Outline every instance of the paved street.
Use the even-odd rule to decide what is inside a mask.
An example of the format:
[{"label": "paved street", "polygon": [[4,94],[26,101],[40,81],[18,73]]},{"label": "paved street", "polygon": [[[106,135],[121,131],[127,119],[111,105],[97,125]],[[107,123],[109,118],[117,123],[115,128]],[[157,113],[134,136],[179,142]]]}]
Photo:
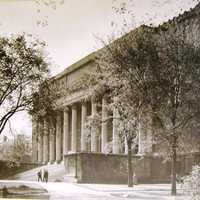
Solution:
[{"label": "paved street", "polygon": [[179,188],[178,192],[178,196],[174,197],[170,196],[170,184],[154,184],[138,185],[133,188],[129,188],[125,185],[114,185],[92,184],[78,184],[74,183],[52,182],[47,183],[24,181],[1,181],[1,184],[6,183],[8,184],[13,182],[17,182],[17,184],[21,184],[31,186],[32,184],[35,188],[36,185],[47,190],[51,200],[56,200],[60,199],[73,200],[123,200],[129,199],[140,200],[190,200],[181,194],[182,192]]},{"label": "paved street", "polygon": [[170,185],[166,184],[164,184],[158,185],[160,184],[152,185],[140,185],[136,186],[133,188],[129,188],[125,185],[111,185],[89,184],[82,184],[60,183],[50,183],[46,184],[42,183],[41,186],[48,190],[52,199],[59,199],[88,200],[92,199],[99,200],[113,200],[111,199],[120,200],[130,199],[139,200],[187,200],[187,198],[183,196],[179,195],[183,192],[180,190],[178,190],[178,194],[179,193],[177,197],[171,197],[170,194]]}]

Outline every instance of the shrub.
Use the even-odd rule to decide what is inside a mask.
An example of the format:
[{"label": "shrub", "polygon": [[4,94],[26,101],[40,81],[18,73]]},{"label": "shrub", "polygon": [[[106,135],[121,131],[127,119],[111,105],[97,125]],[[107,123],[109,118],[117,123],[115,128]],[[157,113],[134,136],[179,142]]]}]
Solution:
[{"label": "shrub", "polygon": [[196,165],[197,166],[194,166],[190,174],[189,175],[184,177],[183,180],[183,185],[182,185],[184,193],[189,196],[190,196],[192,200],[200,200],[200,166]]}]

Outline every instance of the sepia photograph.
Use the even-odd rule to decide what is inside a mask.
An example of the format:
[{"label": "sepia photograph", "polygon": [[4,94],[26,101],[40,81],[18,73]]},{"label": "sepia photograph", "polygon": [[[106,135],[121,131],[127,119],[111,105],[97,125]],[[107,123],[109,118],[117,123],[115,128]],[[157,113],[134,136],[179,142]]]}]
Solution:
[{"label": "sepia photograph", "polygon": [[200,0],[0,0],[0,200],[105,200],[200,200]]}]

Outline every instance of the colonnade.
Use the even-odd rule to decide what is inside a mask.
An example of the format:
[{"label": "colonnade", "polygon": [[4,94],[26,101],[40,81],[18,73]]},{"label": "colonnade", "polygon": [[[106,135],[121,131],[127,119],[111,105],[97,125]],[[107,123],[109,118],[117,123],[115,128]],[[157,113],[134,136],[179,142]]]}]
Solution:
[{"label": "colonnade", "polygon": [[[100,101],[101,106],[94,101],[86,102],[80,102],[64,107],[63,109],[56,112],[56,116],[54,116],[54,121],[46,117],[44,117],[37,121],[34,125],[33,134],[37,136],[35,140],[33,145],[35,149],[33,149],[35,157],[34,160],[40,163],[51,163],[58,162],[62,161],[65,154],[80,152],[111,153],[116,154],[123,153],[127,153],[127,146],[121,143],[119,135],[117,119],[117,112],[115,109],[112,114],[108,112],[106,99],[102,99],[101,103]],[[97,115],[100,114],[101,120],[100,127],[91,126],[90,132],[88,135],[88,130],[86,127],[87,116],[93,116]],[[140,137],[138,145],[142,145],[142,137]],[[109,119],[109,115],[113,115],[110,120]],[[142,150],[141,146],[139,148],[141,152]]]},{"label": "colonnade", "polygon": [[[112,120],[108,120],[109,114],[107,107],[106,100],[102,98],[101,106],[94,101],[86,102],[78,102],[63,108],[63,109],[56,112],[55,121],[51,122],[45,117],[33,123],[38,123],[33,127],[38,127],[33,130],[37,132],[37,140],[35,141],[38,145],[34,145],[37,149],[32,151],[37,151],[35,160],[40,163],[49,163],[58,162],[62,161],[64,155],[69,153],[84,152],[95,152],[108,153],[108,143],[112,141],[112,148],[111,152],[117,154],[121,153],[120,143],[118,133],[116,126],[116,119]],[[92,127],[89,135],[86,126],[87,116],[94,116],[100,113],[102,120],[101,127]]]}]

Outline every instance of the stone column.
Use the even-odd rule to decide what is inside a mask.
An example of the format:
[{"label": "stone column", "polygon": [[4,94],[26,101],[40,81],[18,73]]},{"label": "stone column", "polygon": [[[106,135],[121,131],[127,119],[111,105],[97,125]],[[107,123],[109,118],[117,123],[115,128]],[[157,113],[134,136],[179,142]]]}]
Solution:
[{"label": "stone column", "polygon": [[87,141],[86,134],[85,126],[87,115],[87,106],[85,102],[83,102],[82,105],[81,110],[82,108],[81,115],[81,151],[87,151],[87,143],[86,139]]},{"label": "stone column", "polygon": [[117,109],[114,109],[113,112],[113,153],[115,154],[119,154],[120,152],[120,141],[118,127],[118,119],[117,119],[119,116]]},{"label": "stone column", "polygon": [[109,116],[108,115],[108,111],[106,107],[107,104],[105,99],[103,97],[102,102],[102,122],[101,126],[102,124],[101,133],[101,149],[102,153],[106,153],[106,149],[105,148],[108,142],[108,121],[107,121]]},{"label": "stone column", "polygon": [[142,135],[140,126],[141,126],[139,123],[139,127],[138,138],[138,154],[142,154],[143,153],[142,146]]},{"label": "stone column", "polygon": [[55,127],[54,129],[53,124],[50,129],[50,134],[49,141],[50,149],[49,147],[50,151],[50,157],[49,155],[50,162],[51,164],[55,162]]},{"label": "stone column", "polygon": [[43,145],[43,140],[41,139],[43,139],[41,135],[39,135],[38,138],[38,163],[42,163],[43,161],[43,155],[42,151]]},{"label": "stone column", "polygon": [[42,128],[43,130],[41,122],[39,122],[38,127],[39,131],[37,132],[39,133],[38,138],[38,162],[41,163],[43,162],[43,132]]},{"label": "stone column", "polygon": [[145,152],[145,144],[146,146],[145,141],[145,136],[146,138],[144,130],[143,131],[142,126],[140,122],[139,124],[139,128],[138,143],[138,154],[144,154]]},{"label": "stone column", "polygon": [[69,137],[70,139],[69,134],[69,109],[67,106],[64,110],[64,114],[63,125],[63,156],[68,153],[69,149],[70,151],[69,146]]},{"label": "stone column", "polygon": [[[97,127],[92,127],[91,130],[91,151],[93,152],[97,152],[98,148],[97,132],[97,130],[98,132]],[[92,116],[96,117],[94,116],[97,115],[97,108],[96,101],[95,103],[92,99]]]},{"label": "stone column", "polygon": [[125,137],[124,142],[125,147],[124,152],[126,154],[128,154],[128,146],[126,138]]},{"label": "stone column", "polygon": [[43,162],[43,123],[41,120],[39,123],[39,128],[38,126],[39,130],[38,145],[38,162],[41,163]]},{"label": "stone column", "polygon": [[33,162],[37,162],[38,160],[38,155],[37,157],[38,152],[38,148],[37,133],[38,135],[37,130],[38,132],[37,127],[38,127],[37,123],[38,123],[36,118],[33,116],[32,121],[32,156]]},{"label": "stone column", "polygon": [[149,153],[153,153],[154,149],[153,148],[153,138],[154,140],[153,135],[153,124],[152,117],[150,116],[148,116],[149,120],[148,119],[149,123],[149,124],[147,128],[146,129],[146,139],[147,143],[146,141],[147,145],[147,152]]},{"label": "stone column", "polygon": [[62,160],[61,149],[62,142],[61,139],[61,133],[62,135],[61,128],[61,123],[62,125],[61,118],[61,113],[59,112],[57,112],[56,121],[56,162],[58,163]]},{"label": "stone column", "polygon": [[151,153],[153,152],[153,135],[152,124],[150,116],[145,116],[148,117],[149,124],[147,125],[142,124],[144,123],[139,124],[139,129],[138,146],[138,154],[142,154]]},{"label": "stone column", "polygon": [[77,152],[77,109],[76,105],[73,105],[72,108],[72,131],[71,144],[71,148],[72,152]]},{"label": "stone column", "polygon": [[43,139],[43,162],[44,164],[48,163],[49,159],[49,155],[48,140],[48,124],[47,119],[44,119],[44,124]]}]

